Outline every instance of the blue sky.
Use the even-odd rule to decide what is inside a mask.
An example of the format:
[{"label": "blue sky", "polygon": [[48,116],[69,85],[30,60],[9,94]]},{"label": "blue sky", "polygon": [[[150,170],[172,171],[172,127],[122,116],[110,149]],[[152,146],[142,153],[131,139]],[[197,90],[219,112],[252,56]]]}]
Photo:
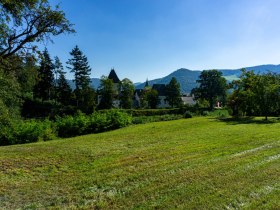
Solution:
[{"label": "blue sky", "polygon": [[[46,44],[51,56],[57,55],[65,63],[70,57],[69,53],[76,44],[88,58],[92,71],[91,77],[99,78],[103,75],[107,75],[113,67],[121,79],[128,78],[135,82],[141,82],[165,76],[177,69],[184,68],[195,70],[230,68],[237,68],[265,64],[280,64],[280,0],[274,0],[78,0],[51,0],[51,5],[60,4],[61,9],[65,12],[68,19],[75,24],[76,34],[68,35],[63,35],[53,38],[54,44]],[[68,74],[67,78],[72,78],[72,74]]]}]

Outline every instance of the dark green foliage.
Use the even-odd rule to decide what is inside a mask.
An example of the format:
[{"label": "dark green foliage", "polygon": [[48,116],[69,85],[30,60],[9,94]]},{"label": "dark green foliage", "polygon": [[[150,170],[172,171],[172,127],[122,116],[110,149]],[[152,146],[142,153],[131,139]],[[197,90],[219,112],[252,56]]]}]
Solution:
[{"label": "dark green foliage", "polygon": [[0,113],[1,111],[0,116],[4,114],[1,112],[6,112],[10,119],[11,118],[16,117],[18,116],[21,103],[20,97],[21,93],[20,90],[20,86],[16,78],[13,73],[10,72],[4,73],[0,67]]},{"label": "dark green foliage", "polygon": [[65,105],[69,104],[70,103],[71,93],[72,91],[65,77],[65,73],[63,72],[59,72],[59,76],[57,82],[56,93],[57,101]]},{"label": "dark green foliage", "polygon": [[72,91],[65,77],[66,72],[64,72],[63,66],[61,62],[57,56],[55,58],[54,68],[55,80],[55,100],[58,102],[62,104],[67,105],[70,103],[71,93]]},{"label": "dark green foliage", "polygon": [[156,109],[159,102],[158,92],[156,90],[152,89],[149,89],[145,91],[144,96],[144,101],[145,99],[148,103],[148,107],[152,109]]},{"label": "dark green foliage", "polygon": [[177,81],[175,77],[172,77],[171,81],[169,83],[166,87],[166,99],[169,103],[169,104],[172,108],[175,107],[179,107],[182,103],[180,88],[180,84]]},{"label": "dark green foliage", "polygon": [[41,60],[40,65],[38,72],[38,79],[37,83],[34,88],[34,96],[43,100],[50,100],[53,98],[54,86],[54,74],[53,76],[54,65],[46,48],[43,53],[43,56]]},{"label": "dark green foliage", "polygon": [[98,91],[100,99],[99,100],[98,109],[109,109],[113,107],[114,92],[114,84],[112,80],[107,78],[108,77],[102,76],[100,83],[100,86]]},{"label": "dark green foliage", "polygon": [[192,118],[192,114],[193,115],[190,111],[186,111],[183,116],[185,118]]},{"label": "dark green foliage", "polygon": [[198,82],[200,87],[193,89],[192,93],[195,95],[196,100],[200,99],[204,99],[208,101],[209,103],[209,107],[211,110],[215,107],[214,106],[217,101],[222,101],[224,105],[225,100],[227,87],[225,78],[222,77],[222,73],[216,70],[212,70],[208,71],[204,70],[199,77],[199,80],[197,80],[197,84]]},{"label": "dark green foliage", "polygon": [[80,101],[78,109],[87,114],[91,114],[95,110],[96,104],[96,94],[95,90],[90,87],[88,87],[77,91],[75,91],[75,94],[79,94],[79,98],[82,100]]},{"label": "dark green foliage", "polygon": [[33,97],[33,93],[34,87],[37,81],[38,77],[38,67],[36,63],[37,59],[33,56],[26,56],[28,57],[24,58],[22,62],[19,70],[16,70],[16,76],[21,88],[21,94],[23,98],[31,98]]},{"label": "dark green foliage", "polygon": [[23,104],[21,112],[22,117],[27,118],[46,118],[51,117],[51,118],[55,116],[60,108],[60,105],[58,104],[53,100],[47,101],[43,101],[40,99],[32,99],[26,98]]},{"label": "dark green foliage", "polygon": [[134,92],[134,87],[133,82],[126,78],[121,81],[119,89],[120,95],[120,107],[124,109],[131,109],[132,105],[132,100]]}]

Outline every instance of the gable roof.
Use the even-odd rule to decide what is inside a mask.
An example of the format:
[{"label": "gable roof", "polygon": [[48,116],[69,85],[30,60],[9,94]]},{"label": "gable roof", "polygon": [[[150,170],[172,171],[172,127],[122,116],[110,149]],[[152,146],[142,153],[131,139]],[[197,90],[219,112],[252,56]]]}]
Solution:
[{"label": "gable roof", "polygon": [[114,83],[119,83],[120,81],[120,80],[117,75],[114,69],[111,69],[110,73],[108,77],[109,79],[113,80]]},{"label": "gable roof", "polygon": [[158,92],[158,96],[165,96],[166,94],[166,85],[164,84],[154,84],[152,87],[152,89],[156,90]]}]

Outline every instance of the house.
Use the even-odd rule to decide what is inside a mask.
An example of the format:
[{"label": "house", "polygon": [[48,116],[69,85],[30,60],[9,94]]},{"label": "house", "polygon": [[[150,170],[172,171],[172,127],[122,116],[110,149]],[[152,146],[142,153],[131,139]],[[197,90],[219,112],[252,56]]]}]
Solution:
[{"label": "house", "polygon": [[152,89],[156,90],[158,93],[158,99],[159,97],[158,106],[156,107],[161,108],[169,108],[170,106],[167,100],[166,99],[166,85],[164,84],[154,84],[152,87]]},{"label": "house", "polygon": [[192,95],[184,94],[184,96],[183,94],[181,98],[183,102],[183,105],[188,105],[186,104],[191,105],[195,105],[196,103],[194,100],[194,96]]}]

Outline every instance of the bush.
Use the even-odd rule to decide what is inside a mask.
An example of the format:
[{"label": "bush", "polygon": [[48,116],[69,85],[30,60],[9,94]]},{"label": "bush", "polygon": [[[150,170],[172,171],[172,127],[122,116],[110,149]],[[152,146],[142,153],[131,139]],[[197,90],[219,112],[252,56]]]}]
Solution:
[{"label": "bush", "polygon": [[85,134],[87,133],[90,123],[89,117],[88,117],[84,114],[80,112],[79,112],[74,116],[68,116],[61,118],[62,117],[57,117],[56,122],[56,127],[58,134],[59,137],[70,137]]},{"label": "bush", "polygon": [[21,120],[13,120],[15,121],[10,121],[10,123],[5,125],[0,125],[1,134],[0,135],[0,145],[6,145],[19,144],[35,142],[42,140],[44,141],[53,139],[57,136],[55,134],[55,130],[52,126],[51,122],[47,120],[43,121],[29,120],[25,121]]},{"label": "bush", "polygon": [[186,111],[183,116],[185,118],[192,118],[192,113],[188,111]]},{"label": "bush", "polygon": [[55,130],[52,126],[51,122],[49,120],[41,121],[31,120],[27,120],[29,121],[22,121],[14,126],[14,142],[12,142],[18,144],[36,142],[42,140],[44,141],[54,139],[56,135],[55,134],[54,130]]},{"label": "bush", "polygon": [[63,118],[59,117],[56,120],[56,127],[58,132],[58,136],[63,137],[69,137],[86,134],[92,133],[96,133],[111,130],[120,128],[128,126],[132,121],[132,117],[126,113],[116,110],[108,110],[104,112],[96,112],[88,116],[82,113],[79,113],[73,117],[69,116]]}]

